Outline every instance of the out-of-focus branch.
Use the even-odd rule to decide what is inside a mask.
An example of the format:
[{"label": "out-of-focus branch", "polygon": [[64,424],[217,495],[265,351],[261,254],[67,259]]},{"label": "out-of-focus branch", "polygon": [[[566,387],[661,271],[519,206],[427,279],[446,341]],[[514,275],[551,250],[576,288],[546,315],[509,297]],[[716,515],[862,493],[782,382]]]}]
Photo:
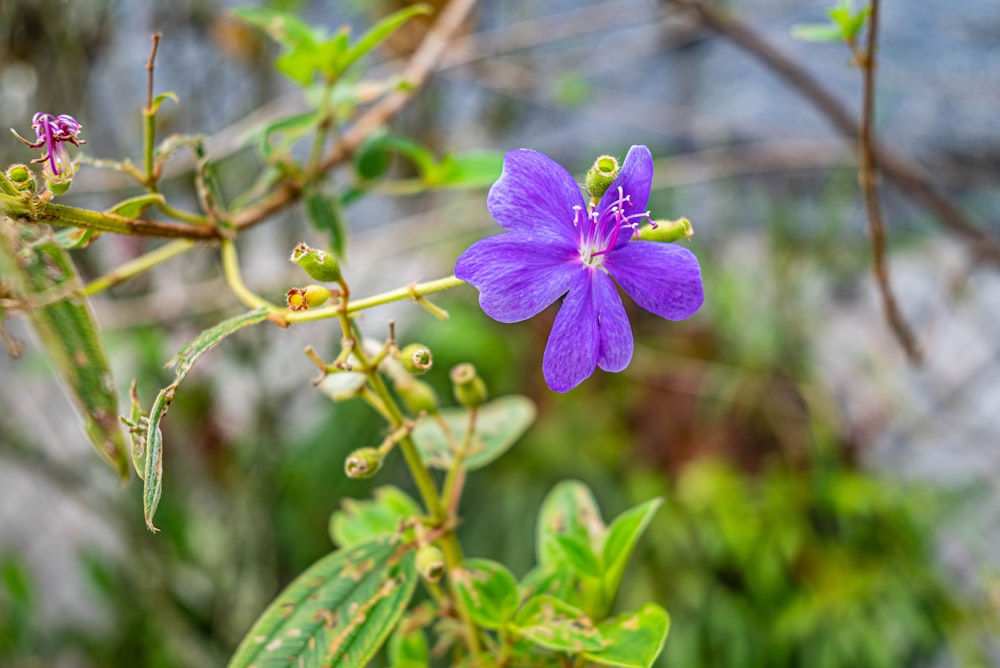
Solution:
[{"label": "out-of-focus branch", "polygon": [[[663,0],[669,5],[694,11],[703,23],[731,41],[771,69],[805,97],[847,138],[858,141],[861,129],[853,114],[802,67],[776,49],[745,24],[707,0]],[[977,256],[1000,266],[1000,242],[984,231],[963,211],[942,195],[903,157],[874,142],[872,148],[877,166],[886,177],[934,215],[941,225],[966,241]]]},{"label": "out-of-focus branch", "polygon": [[875,77],[877,65],[877,39],[879,11],[879,0],[871,0],[867,30],[866,47],[859,60],[863,80],[862,109],[859,143],[860,162],[859,179],[868,217],[873,263],[872,267],[881,296],[886,318],[895,336],[912,362],[919,362],[922,356],[915,337],[900,310],[891,286],[890,277],[886,259],[886,242],[885,227],[879,201],[873,127],[875,108]]},{"label": "out-of-focus branch", "polygon": [[[445,7],[412,56],[402,76],[402,86],[376,103],[345,132],[319,166],[319,172],[331,169],[349,157],[371,132],[387,122],[404,107],[432,73],[445,52],[452,35],[456,32],[476,3],[476,0],[452,0]],[[259,205],[247,210],[233,219],[233,226],[239,229],[253,225],[298,199],[301,189],[293,186],[285,186]]]}]

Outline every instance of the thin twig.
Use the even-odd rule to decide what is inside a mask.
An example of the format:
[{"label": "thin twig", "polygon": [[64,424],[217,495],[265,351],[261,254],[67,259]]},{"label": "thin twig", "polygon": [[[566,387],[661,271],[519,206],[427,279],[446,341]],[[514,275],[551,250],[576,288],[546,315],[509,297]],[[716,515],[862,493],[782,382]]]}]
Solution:
[{"label": "thin twig", "polygon": [[159,43],[162,37],[161,33],[157,32],[152,35],[152,44],[149,58],[146,64],[147,76],[147,85],[146,110],[151,110],[153,103],[153,74],[155,67],[155,60]]},{"label": "thin twig", "polygon": [[[476,0],[452,0],[445,7],[412,56],[402,78],[406,85],[383,98],[375,104],[346,131],[319,166],[318,171],[322,172],[333,168],[349,157],[373,131],[386,123],[404,107],[432,73],[443,56],[451,38],[461,25],[476,3]],[[289,185],[277,191],[264,202],[233,217],[232,222],[236,230],[256,224],[268,216],[297,200],[302,189],[294,185]]]},{"label": "thin twig", "polygon": [[865,49],[859,60],[863,78],[862,111],[859,142],[860,162],[859,178],[868,217],[873,263],[872,267],[881,296],[886,319],[912,363],[921,362],[922,354],[914,335],[901,312],[891,286],[886,257],[886,243],[885,226],[879,201],[873,133],[876,59],[879,9],[879,0],[871,0]]},{"label": "thin twig", "polygon": [[[860,127],[851,112],[802,67],[776,49],[742,22],[704,0],[665,0],[668,4],[695,11],[703,23],[731,41],[771,69],[811,102],[846,137],[856,141],[860,135]],[[934,215],[941,225],[966,241],[977,256],[1000,266],[1000,242],[982,229],[964,212],[939,193],[905,158],[876,143],[871,143],[877,164],[886,177]]]}]

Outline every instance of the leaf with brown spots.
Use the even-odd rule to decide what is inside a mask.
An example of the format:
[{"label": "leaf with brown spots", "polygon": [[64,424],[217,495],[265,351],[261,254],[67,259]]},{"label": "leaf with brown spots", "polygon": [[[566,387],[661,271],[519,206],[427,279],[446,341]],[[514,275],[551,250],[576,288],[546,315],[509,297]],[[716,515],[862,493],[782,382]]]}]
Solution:
[{"label": "leaf with brown spots", "polygon": [[341,668],[363,668],[379,648],[396,625],[410,601],[417,581],[414,551],[390,536],[334,552],[307,569],[277,597],[245,636],[229,664],[229,668],[274,668],[285,667],[318,668],[330,666]]}]

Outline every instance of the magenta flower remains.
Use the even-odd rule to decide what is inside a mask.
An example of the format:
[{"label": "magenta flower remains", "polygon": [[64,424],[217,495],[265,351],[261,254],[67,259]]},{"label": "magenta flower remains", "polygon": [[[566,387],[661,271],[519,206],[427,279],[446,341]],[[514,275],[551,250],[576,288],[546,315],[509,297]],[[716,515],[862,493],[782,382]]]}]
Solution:
[{"label": "magenta flower remains", "polygon": [[565,294],[543,355],[543,374],[548,387],[559,392],[569,391],[591,375],[597,366],[614,373],[626,368],[632,357],[634,344],[630,325],[617,288],[621,287],[640,307],[669,320],[683,320],[696,312],[704,300],[700,268],[695,255],[678,245],[636,239],[639,224],[649,219],[648,204],[653,172],[652,156],[645,146],[632,146],[615,180],[596,204],[586,202],[580,187],[566,170],[545,155],[527,149],[506,153],[502,174],[490,190],[487,201],[489,212],[506,232],[476,242],[457,259],[455,275],[480,290],[480,304],[485,313],[499,322],[517,322],[533,317]]},{"label": "magenta flower remains", "polygon": [[72,163],[64,144],[68,143],[78,146],[86,142],[78,138],[82,127],[76,119],[68,115],[55,116],[45,113],[37,112],[32,119],[32,127],[36,132],[36,142],[28,142],[15,133],[15,136],[31,148],[36,150],[44,147],[45,153],[33,162],[45,162],[49,174],[53,177],[63,176],[66,170],[72,171]]}]

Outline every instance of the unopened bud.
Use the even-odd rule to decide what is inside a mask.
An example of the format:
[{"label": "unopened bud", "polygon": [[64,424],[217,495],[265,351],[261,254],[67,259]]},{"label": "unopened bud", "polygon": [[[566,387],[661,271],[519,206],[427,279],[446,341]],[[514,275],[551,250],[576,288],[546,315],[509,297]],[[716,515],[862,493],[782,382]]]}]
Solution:
[{"label": "unopened bud", "polygon": [[353,451],[347,458],[345,462],[345,472],[348,477],[356,479],[363,479],[372,477],[380,470],[382,463],[382,458],[377,448],[365,447]]},{"label": "unopened bud", "polygon": [[430,544],[425,544],[418,549],[415,558],[417,571],[423,578],[430,582],[437,582],[444,576],[446,568],[443,553],[437,546]]},{"label": "unopened bud", "polygon": [[488,396],[488,392],[484,382],[478,375],[474,366],[468,363],[458,365],[451,370],[450,375],[453,386],[454,395],[459,404],[469,408],[474,408],[485,402]]},{"label": "unopened bud", "polygon": [[12,195],[27,192],[35,192],[35,179],[32,170],[23,164],[17,163],[9,167],[6,172],[6,176],[18,191],[14,193],[7,193]]},{"label": "unopened bud", "polygon": [[405,383],[400,383],[395,386],[395,390],[410,413],[416,416],[424,412],[431,415],[437,413],[439,406],[438,399],[435,392],[431,386],[424,382],[410,377]]},{"label": "unopened bud", "polygon": [[418,343],[411,343],[403,348],[400,352],[400,360],[404,368],[409,372],[415,375],[420,375],[429,370],[432,366],[433,361],[430,349],[423,345]]},{"label": "unopened bud", "polygon": [[53,195],[62,195],[68,191],[72,183],[72,179],[60,177],[52,178],[51,179],[46,172],[47,186]]},{"label": "unopened bud", "polygon": [[619,170],[619,166],[618,162],[614,157],[607,155],[602,155],[596,159],[593,165],[588,171],[586,175],[586,188],[591,197],[597,199],[601,198],[618,176]]},{"label": "unopened bud", "polygon": [[290,260],[301,267],[313,279],[325,282],[333,282],[340,281],[342,277],[339,262],[333,254],[322,250],[312,248],[303,242],[297,245],[291,253]]},{"label": "unopened bud", "polygon": [[649,225],[642,227],[639,231],[638,239],[642,240],[657,242],[673,242],[693,237],[693,228],[689,220],[685,218],[681,218],[676,220],[666,220],[654,221]]},{"label": "unopened bud", "polygon": [[322,305],[330,298],[331,292],[329,289],[323,286],[314,284],[301,288],[292,288],[286,292],[286,301],[289,309],[296,311],[306,310],[310,308],[314,308]]}]

